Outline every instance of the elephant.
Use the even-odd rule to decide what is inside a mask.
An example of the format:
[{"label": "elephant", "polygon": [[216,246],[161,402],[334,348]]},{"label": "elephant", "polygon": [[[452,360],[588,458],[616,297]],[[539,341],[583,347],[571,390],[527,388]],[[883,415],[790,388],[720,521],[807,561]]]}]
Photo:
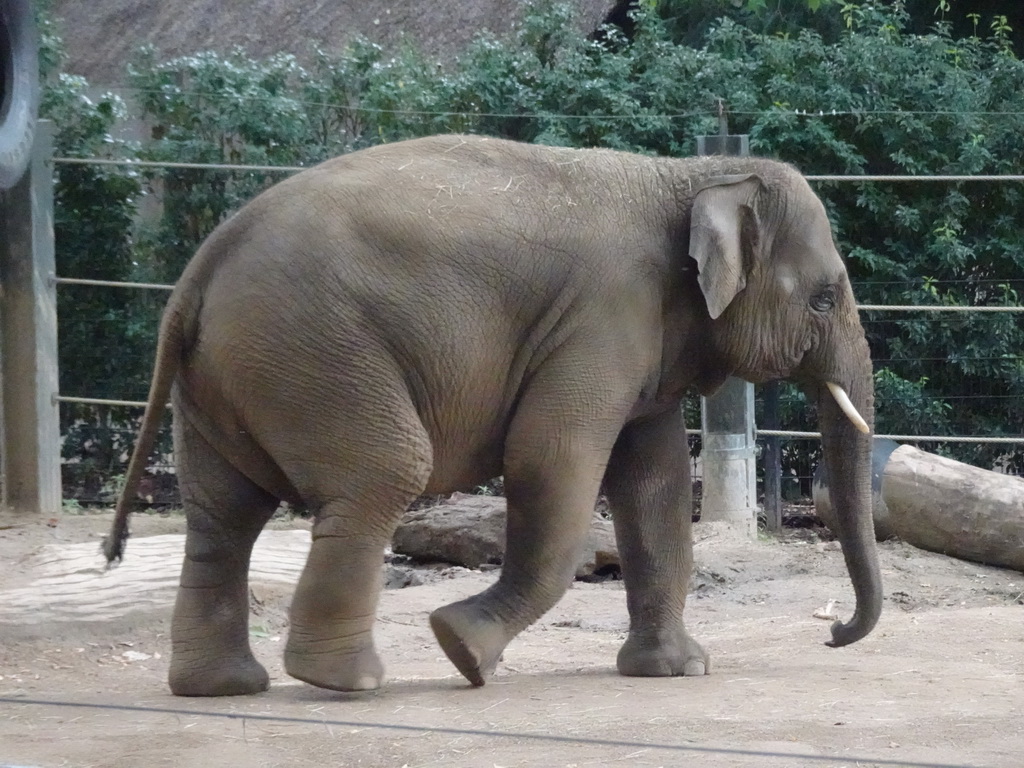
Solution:
[{"label": "elephant", "polygon": [[702,675],[709,671],[709,656],[684,627],[683,614],[692,562],[690,470],[681,398],[692,389],[709,395],[731,375],[757,382],[789,377],[802,385],[817,405],[840,540],[857,601],[851,620],[832,625],[830,645],[843,646],[868,635],[881,615],[882,589],[871,519],[872,366],[851,286],[822,202],[794,167],[767,158],[657,158],[610,150],[556,148],[470,135],[443,135],[381,145],[330,159],[268,188],[219,225],[197,251],[172,291],[162,318],[148,403],[104,552],[109,565],[122,559],[132,501],[169,397],[173,407],[174,452],[187,526],[184,560],[172,620],[169,688],[183,696],[249,695],[269,688],[268,676],[248,645],[248,563],[256,537],[282,501],[306,507],[313,515],[311,548],[294,593],[283,663],[290,677],[342,692],[377,689],[385,674],[372,640],[384,552],[407,507],[420,495],[454,492],[503,474],[508,503],[506,556],[496,582],[475,596],[435,609],[428,621],[446,656],[472,685],[484,685],[511,639],[555,605],[570,585],[598,494],[608,496],[621,558],[630,631],[617,656],[617,671],[630,676]]}]

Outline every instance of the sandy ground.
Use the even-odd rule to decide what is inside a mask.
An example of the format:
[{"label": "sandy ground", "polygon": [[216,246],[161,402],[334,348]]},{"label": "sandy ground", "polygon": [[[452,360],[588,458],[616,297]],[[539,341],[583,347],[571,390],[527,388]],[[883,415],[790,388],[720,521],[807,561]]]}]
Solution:
[{"label": "sandy ground", "polygon": [[1024,575],[926,553],[897,542],[880,545],[887,606],[879,627],[866,639],[842,650],[825,647],[829,622],[812,615],[831,600],[843,619],[852,611],[852,597],[838,545],[806,531],[742,542],[722,529],[697,525],[697,572],[687,610],[689,629],[713,654],[713,673],[701,679],[642,679],[617,676],[613,664],[627,624],[622,582],[577,583],[553,611],[511,643],[495,677],[482,689],[469,688],[436,646],[425,619],[432,608],[483,589],[497,574],[438,567],[393,574],[392,582],[420,582],[384,592],[376,637],[390,680],[378,693],[348,695],[319,690],[287,678],[280,664],[290,592],[308,542],[303,521],[277,521],[263,534],[253,568],[251,637],[255,652],[272,674],[271,692],[249,697],[198,700],[172,697],[165,684],[170,606],[182,547],[180,517],[137,516],[124,565],[104,573],[97,547],[110,515],[69,515],[37,524],[0,517],[0,766],[365,766],[373,768],[560,766],[850,766],[935,765],[1013,767],[1024,766]]}]

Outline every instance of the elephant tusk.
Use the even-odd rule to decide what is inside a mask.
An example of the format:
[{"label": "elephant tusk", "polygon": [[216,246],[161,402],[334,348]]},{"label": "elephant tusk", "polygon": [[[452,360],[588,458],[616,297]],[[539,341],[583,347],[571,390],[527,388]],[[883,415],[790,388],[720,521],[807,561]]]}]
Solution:
[{"label": "elephant tusk", "polygon": [[858,430],[865,434],[870,434],[870,428],[864,419],[854,406],[845,390],[837,384],[827,381],[826,385],[842,411],[850,420]]}]

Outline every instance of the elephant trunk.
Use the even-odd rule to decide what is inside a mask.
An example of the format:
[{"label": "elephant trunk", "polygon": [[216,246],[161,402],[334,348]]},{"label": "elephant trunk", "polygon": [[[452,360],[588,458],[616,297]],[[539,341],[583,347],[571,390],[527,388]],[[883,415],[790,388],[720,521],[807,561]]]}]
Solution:
[{"label": "elephant trunk", "polygon": [[[828,644],[834,647],[850,644],[864,637],[874,628],[881,613],[883,594],[873,526],[871,486],[871,463],[873,412],[872,374],[870,360],[865,359],[854,377],[840,386],[849,386],[849,401],[843,402],[843,390],[837,395],[834,383],[823,383],[817,387],[819,417],[825,464],[829,479],[829,491],[837,523],[837,533],[855,592],[856,606],[853,617],[846,623],[837,620],[831,628],[832,639]],[[864,418],[860,423],[850,414],[851,407]]]}]

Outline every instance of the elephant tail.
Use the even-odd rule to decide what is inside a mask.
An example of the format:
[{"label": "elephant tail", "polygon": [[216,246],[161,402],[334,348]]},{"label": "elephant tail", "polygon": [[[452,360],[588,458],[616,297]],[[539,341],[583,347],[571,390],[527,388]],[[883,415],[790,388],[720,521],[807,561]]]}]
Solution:
[{"label": "elephant tail", "polygon": [[175,290],[164,312],[159,333],[153,377],[139,434],[130,460],[124,484],[116,506],[110,532],[103,540],[102,549],[108,568],[115,562],[122,559],[126,541],[129,536],[128,521],[135,503],[138,486],[153,449],[176,375],[186,352],[186,339],[194,335],[198,306],[190,306],[184,291]]}]

